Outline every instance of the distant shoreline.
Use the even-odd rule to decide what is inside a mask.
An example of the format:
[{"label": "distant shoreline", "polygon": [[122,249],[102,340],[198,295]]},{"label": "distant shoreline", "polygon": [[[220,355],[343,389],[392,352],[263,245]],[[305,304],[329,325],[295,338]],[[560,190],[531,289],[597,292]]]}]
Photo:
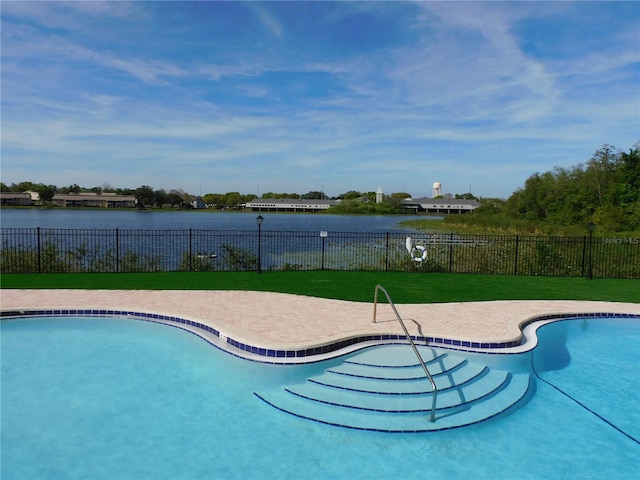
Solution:
[{"label": "distant shoreline", "polygon": [[94,207],[64,207],[44,205],[33,205],[31,206],[0,206],[0,211],[5,210],[40,210],[63,211],[98,211],[127,212],[195,212],[220,213],[263,214],[279,214],[306,215],[310,214],[325,215],[341,215],[364,216],[410,216],[422,218],[441,218],[445,214],[413,213],[409,212],[395,213],[354,213],[334,212],[330,210],[319,211],[315,212],[305,211],[296,212],[292,211],[270,211],[258,212],[241,209],[216,209],[212,208],[196,209],[192,208],[186,209],[158,207],[140,209],[138,208],[116,208]]}]

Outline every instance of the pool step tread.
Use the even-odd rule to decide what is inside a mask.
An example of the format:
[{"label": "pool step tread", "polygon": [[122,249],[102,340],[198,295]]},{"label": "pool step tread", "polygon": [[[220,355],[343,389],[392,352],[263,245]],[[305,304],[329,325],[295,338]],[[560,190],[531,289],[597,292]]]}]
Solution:
[{"label": "pool step tread", "polygon": [[[417,412],[431,409],[432,401],[432,391],[423,394],[407,395],[370,394],[349,390],[328,388],[311,382],[303,384],[286,387],[286,391],[292,394],[308,400],[349,408],[390,412]],[[442,411],[460,407],[462,405],[469,405],[487,398],[504,388],[506,383],[510,381],[510,373],[486,368],[482,370],[483,375],[478,377],[479,379],[457,387],[438,391],[437,398],[437,409]]]},{"label": "pool step tread", "polygon": [[[363,378],[397,380],[407,380],[424,378],[425,374],[423,369],[414,355],[415,364],[399,367],[375,366],[362,364],[358,363],[346,362],[334,367],[327,369],[327,373],[337,374]],[[434,360],[425,363],[432,376],[442,375],[461,367],[468,361],[463,358],[447,355],[443,355]]]},{"label": "pool step tread", "polygon": [[[422,368],[418,369],[410,377],[394,378],[387,377],[373,378],[356,375],[337,374],[330,369],[322,374],[309,378],[308,382],[330,388],[350,390],[366,393],[372,393],[402,395],[415,395],[428,393],[432,392],[432,387]],[[437,388],[442,389],[452,388],[456,385],[467,383],[475,377],[481,374],[485,367],[479,364],[470,364],[466,362],[458,365],[447,374],[430,372]]]},{"label": "pool step tread", "polygon": [[393,432],[431,431],[455,428],[476,423],[493,417],[509,409],[523,399],[529,391],[531,379],[529,374],[515,374],[470,361],[456,354],[437,352],[433,349],[424,347],[419,348],[422,359],[434,363],[428,367],[438,388],[435,423],[429,421],[433,395],[431,384],[425,377],[412,349],[405,344],[368,349],[349,357],[340,364],[328,368],[321,373],[308,378],[305,382],[255,394],[269,405],[289,414],[327,424],[349,428]]},{"label": "pool step tread", "polygon": [[[352,364],[358,364],[372,366],[383,366],[389,368],[400,368],[410,366],[419,366],[419,363],[413,351],[407,343],[400,345],[390,345],[386,346],[382,349],[376,348],[363,350],[350,358],[343,363]],[[430,362],[436,358],[448,355],[437,351],[431,347],[421,345],[417,345],[417,349],[424,363]]]},{"label": "pool step tread", "polygon": [[276,391],[265,394],[256,394],[256,396],[268,404],[286,413],[299,417],[330,425],[354,429],[397,433],[402,432],[424,432],[453,429],[478,423],[494,417],[505,412],[522,400],[527,394],[529,387],[530,379],[529,375],[524,374],[512,375],[508,388],[504,388],[498,393],[492,396],[490,401],[480,402],[480,409],[473,406],[464,406],[452,413],[447,412],[436,414],[436,422],[430,422],[430,411],[422,412],[400,413],[378,412],[349,408],[342,408],[327,404],[305,400],[290,394],[284,390]]}]

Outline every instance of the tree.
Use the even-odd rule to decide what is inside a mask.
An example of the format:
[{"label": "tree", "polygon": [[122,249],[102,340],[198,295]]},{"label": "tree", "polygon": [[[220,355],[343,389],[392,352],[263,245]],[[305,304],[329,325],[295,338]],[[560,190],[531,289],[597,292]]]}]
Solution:
[{"label": "tree", "polygon": [[629,153],[624,152],[620,153],[617,180],[618,185],[617,194],[620,204],[625,205],[640,201],[640,148],[636,147],[635,149],[630,149]]},{"label": "tree", "polygon": [[181,206],[183,202],[183,200],[181,196],[176,193],[172,191],[168,194],[167,194],[165,202],[169,204],[172,208],[176,205]]},{"label": "tree", "polygon": [[229,208],[233,208],[242,203],[244,203],[242,195],[238,192],[229,192],[224,195],[222,200],[225,206]]},{"label": "tree", "polygon": [[501,212],[505,202],[499,198],[483,198],[479,200],[480,206],[472,212],[475,215],[481,214],[490,215],[495,215]]},{"label": "tree", "polygon": [[338,197],[343,199],[346,200],[351,200],[356,199],[361,197],[363,195],[359,192],[355,191],[349,191],[345,193],[338,196]]},{"label": "tree", "polygon": [[178,195],[182,200],[181,207],[185,206],[186,204],[190,204],[190,202],[194,199],[196,198],[191,195],[190,195],[183,190],[181,189],[173,189],[168,193]]},{"label": "tree", "polygon": [[26,182],[21,182],[17,184],[13,183],[9,186],[3,183],[2,191],[15,192],[36,191],[42,184],[36,184],[29,181],[24,181]]},{"label": "tree", "polygon": [[617,160],[617,155],[614,151],[614,147],[610,145],[604,145],[600,149],[596,151],[592,157],[587,163],[586,178],[587,186],[593,197],[594,208],[610,203],[613,192],[613,187],[615,180],[614,172],[616,168]]},{"label": "tree", "polygon": [[367,201],[375,203],[376,201],[376,192],[372,191],[371,191],[364,193],[364,197],[366,197]]},{"label": "tree", "polygon": [[144,208],[155,204],[155,196],[152,187],[148,186],[141,186],[136,189],[134,194],[137,201],[138,208]]},{"label": "tree", "polygon": [[624,152],[620,154],[619,161],[619,167],[617,173],[618,184],[616,194],[620,207],[624,213],[625,219],[625,225],[628,230],[635,230],[640,229],[640,149],[637,143],[634,149],[630,149],[629,153]]},{"label": "tree", "polygon": [[165,203],[169,203],[167,201],[167,194],[165,190],[163,189],[159,189],[154,192],[155,204],[158,207],[162,207]]},{"label": "tree", "polygon": [[[301,198],[299,194],[295,193],[282,193],[266,192],[262,194],[261,198],[266,199],[272,199],[270,198],[279,199],[296,199]],[[256,198],[255,194],[252,198]],[[248,195],[244,195],[245,198]]]},{"label": "tree", "polygon": [[325,192],[315,191],[311,191],[301,196],[301,198],[306,199],[323,199],[327,196],[323,193]]},{"label": "tree", "polygon": [[[533,222],[537,225],[554,226],[585,226],[591,222],[596,223],[602,231],[616,232],[621,231],[633,231],[640,228],[640,152],[637,146],[628,152],[617,153],[611,145],[605,145],[596,151],[587,163],[570,168],[555,167],[552,172],[536,173],[526,180],[524,187],[514,192],[504,204],[502,211],[505,217]],[[481,216],[486,209],[477,209],[474,213]]]},{"label": "tree", "polygon": [[58,190],[62,193],[72,193],[77,194],[81,193],[82,189],[80,186],[74,183],[75,184],[66,187],[62,187]]},{"label": "tree", "polygon": [[210,194],[205,194],[203,197],[203,201],[208,205],[212,206],[215,208],[219,209],[223,208],[222,201],[221,203],[222,194],[214,193],[208,193]]},{"label": "tree", "polygon": [[384,196],[382,200],[387,202],[394,207],[401,206],[404,199],[411,198],[411,197],[412,196],[405,192],[398,192],[388,195],[390,196]]},{"label": "tree", "polygon": [[47,203],[51,202],[56,192],[56,187],[52,185],[46,186],[48,185],[40,185],[37,189],[40,199],[43,203]]},{"label": "tree", "polygon": [[454,198],[457,199],[475,200],[479,200],[471,193],[466,193],[464,194],[455,194]]}]

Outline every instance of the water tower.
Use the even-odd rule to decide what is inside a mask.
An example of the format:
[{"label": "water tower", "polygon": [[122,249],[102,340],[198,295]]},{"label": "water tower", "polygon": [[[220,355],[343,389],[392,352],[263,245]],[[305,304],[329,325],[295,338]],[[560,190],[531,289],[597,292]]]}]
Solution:
[{"label": "water tower", "polygon": [[434,184],[433,182],[432,194],[432,198],[435,198],[442,195],[442,187],[440,182],[435,182]]}]

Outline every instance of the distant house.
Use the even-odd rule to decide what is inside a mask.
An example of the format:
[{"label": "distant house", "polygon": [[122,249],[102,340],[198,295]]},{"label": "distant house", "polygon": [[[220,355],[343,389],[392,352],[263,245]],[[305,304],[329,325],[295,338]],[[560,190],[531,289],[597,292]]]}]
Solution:
[{"label": "distant house", "polygon": [[23,193],[25,193],[30,194],[32,202],[36,202],[40,201],[40,195],[39,193],[34,191],[29,190]]},{"label": "distant house", "polygon": [[56,194],[53,198],[53,205],[63,207],[89,207],[112,208],[132,208],[136,207],[136,200],[134,195],[119,195],[112,193],[97,194],[95,193],[81,193],[79,194]]},{"label": "distant house", "polygon": [[202,209],[206,208],[206,204],[205,203],[201,197],[199,197],[197,198],[191,202],[192,207],[195,209]]},{"label": "distant house", "polygon": [[32,195],[28,192],[0,192],[0,205],[5,206],[32,206]]},{"label": "distant house", "polygon": [[429,213],[452,214],[459,214],[471,212],[481,205],[475,200],[439,198],[438,199],[430,198],[421,198],[415,199],[409,198],[402,201],[403,208],[414,210],[417,213],[424,212]]},{"label": "distant house", "polygon": [[247,202],[244,206],[246,210],[262,212],[277,211],[300,212],[313,212],[325,210],[335,205],[340,201],[327,199],[281,199],[269,198],[267,199],[257,198]]}]

